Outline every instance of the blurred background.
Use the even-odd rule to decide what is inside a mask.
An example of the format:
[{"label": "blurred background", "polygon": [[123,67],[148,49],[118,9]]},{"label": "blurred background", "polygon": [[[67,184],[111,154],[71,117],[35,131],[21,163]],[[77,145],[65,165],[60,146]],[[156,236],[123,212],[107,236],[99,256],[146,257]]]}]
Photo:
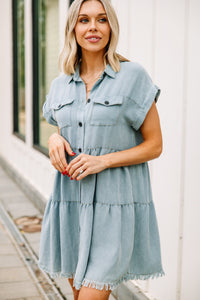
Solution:
[{"label": "blurred background", "polygon": [[[200,198],[199,194],[200,146],[199,122],[200,104],[200,0],[122,0],[111,0],[118,16],[120,25],[120,37],[117,51],[129,59],[141,63],[148,72],[155,84],[160,87],[161,92],[157,105],[160,117],[164,146],[162,155],[157,159],[149,162],[154,200],[156,209],[160,234],[163,265],[166,276],[155,280],[141,281],[134,281],[151,299],[166,300],[200,300],[199,286],[200,282]],[[9,165],[13,173],[17,174],[48,200],[52,187],[55,172],[49,161],[47,145],[48,138],[51,133],[56,132],[56,128],[46,122],[42,115],[42,106],[48,93],[51,81],[59,75],[58,64],[58,55],[63,45],[66,14],[71,1],[63,0],[0,0],[0,138],[0,161]]]}]

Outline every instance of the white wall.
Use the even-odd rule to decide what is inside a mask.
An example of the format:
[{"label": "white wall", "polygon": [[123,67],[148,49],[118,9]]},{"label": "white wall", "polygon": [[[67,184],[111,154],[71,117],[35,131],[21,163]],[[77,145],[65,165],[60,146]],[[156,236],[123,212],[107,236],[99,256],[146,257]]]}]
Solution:
[{"label": "white wall", "polygon": [[113,0],[120,21],[121,35],[118,50],[132,60],[140,61],[149,72],[153,80],[161,89],[161,94],[157,106],[160,117],[164,143],[163,153],[159,159],[150,163],[153,192],[157,213],[160,232],[163,262],[164,269],[166,273],[166,277],[155,280],[150,280],[146,283],[138,282],[142,287],[157,299],[171,300],[176,299],[184,300],[189,299],[199,300],[198,289],[200,261],[199,255],[200,251],[200,232],[199,219],[200,203],[198,193],[198,171],[200,166],[199,153],[199,133],[197,128],[200,105],[198,87],[198,81],[200,77],[200,2],[196,0],[170,0],[166,1],[162,0],[126,0],[122,3],[118,0]]},{"label": "white wall", "polygon": [[182,197],[184,200],[184,205],[183,212],[184,216],[183,229],[183,245],[182,268],[182,283],[181,293],[182,299],[195,299],[199,298],[199,289],[200,277],[199,273],[200,267],[200,260],[199,256],[200,250],[200,233],[199,218],[200,214],[199,177],[200,164],[199,153],[200,134],[198,130],[199,124],[200,100],[198,88],[199,87],[200,71],[200,60],[199,56],[200,50],[200,2],[197,0],[190,0],[187,5],[188,29],[186,53],[187,65],[186,63],[184,76],[185,78],[184,84],[185,106],[183,108],[185,120],[184,137],[184,154],[185,160],[183,160],[184,166],[184,173],[182,189]]},{"label": "white wall", "polygon": [[[147,69],[153,80],[161,89],[161,94],[157,106],[159,113],[163,135],[164,147],[163,152],[159,159],[150,162],[153,192],[160,232],[163,266],[166,273],[165,277],[144,282],[137,282],[153,299],[164,300],[199,300],[198,290],[200,262],[199,254],[200,250],[200,232],[199,219],[200,203],[198,194],[199,172],[200,168],[198,120],[200,108],[200,104],[198,87],[200,75],[200,0],[194,0],[139,0],[111,0],[118,14],[121,32],[118,51],[132,60],[138,61]],[[0,54],[0,139],[0,154],[37,189],[48,199],[53,184],[54,172],[47,157],[32,148],[32,77],[31,0],[25,0],[26,8],[26,43],[26,144],[12,134],[12,38],[11,17],[11,0],[7,1],[0,0],[0,37],[1,41]],[[59,21],[60,37],[60,45],[63,46],[63,41],[65,21],[65,12],[67,8],[67,0],[61,0],[59,6],[60,17]]]}]

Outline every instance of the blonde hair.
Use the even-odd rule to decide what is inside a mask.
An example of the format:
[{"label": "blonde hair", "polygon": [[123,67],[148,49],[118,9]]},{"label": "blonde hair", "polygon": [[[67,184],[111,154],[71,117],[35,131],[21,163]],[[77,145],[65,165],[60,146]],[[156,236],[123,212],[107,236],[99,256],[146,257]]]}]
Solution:
[{"label": "blonde hair", "polygon": [[[90,0],[75,0],[72,4],[69,10],[65,30],[65,37],[64,46],[59,56],[59,68],[61,72],[63,67],[64,73],[68,75],[75,73],[75,70],[81,58],[81,49],[76,40],[75,35],[74,29],[77,22],[79,11],[81,6],[84,2]],[[111,30],[110,39],[106,48],[104,59],[104,64],[110,63],[109,64],[116,73],[120,70],[120,61],[129,61],[115,51],[117,46],[119,35],[119,25],[118,21],[117,16],[109,0],[95,0],[101,2],[106,12]]]}]

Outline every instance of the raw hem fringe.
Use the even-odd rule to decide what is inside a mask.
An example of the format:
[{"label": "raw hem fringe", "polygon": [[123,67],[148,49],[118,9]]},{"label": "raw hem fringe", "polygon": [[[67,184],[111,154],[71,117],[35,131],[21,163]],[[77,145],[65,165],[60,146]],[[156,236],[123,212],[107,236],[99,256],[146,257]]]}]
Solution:
[{"label": "raw hem fringe", "polygon": [[62,277],[70,278],[74,278],[75,273],[69,273],[63,272],[57,271],[59,272],[53,272],[53,273],[49,271],[46,267],[39,263],[38,262],[38,267],[42,270],[49,274],[51,278],[62,278],[60,277],[64,278]]},{"label": "raw hem fringe", "polygon": [[151,278],[151,279],[160,277],[165,275],[164,271],[162,269],[161,271],[156,273],[145,275],[140,275],[129,273],[128,273],[122,277],[122,278],[115,282],[111,283],[106,283],[98,282],[94,280],[85,279],[84,278],[83,283],[77,283],[75,282],[73,286],[78,290],[80,289],[82,285],[86,287],[90,287],[95,288],[99,290],[103,290],[105,285],[105,289],[108,290],[108,289],[112,290],[116,289],[118,285],[124,281],[133,280],[146,280]]},{"label": "raw hem fringe", "polygon": [[[166,274],[165,273],[162,269],[160,272],[156,272],[156,273],[141,275],[143,274],[138,274],[128,273],[115,282],[109,283],[98,282],[98,281],[88,279],[84,278],[83,282],[79,282],[73,281],[73,285],[78,291],[81,287],[82,286],[95,288],[99,290],[103,290],[105,285],[105,289],[108,290],[108,289],[112,290],[116,289],[118,285],[124,281],[133,280],[143,280],[152,279],[164,276]],[[40,265],[39,266],[40,268],[46,272],[49,273],[50,277],[55,278],[63,277],[70,278],[74,278],[75,273],[56,272],[50,273],[44,266]]]}]

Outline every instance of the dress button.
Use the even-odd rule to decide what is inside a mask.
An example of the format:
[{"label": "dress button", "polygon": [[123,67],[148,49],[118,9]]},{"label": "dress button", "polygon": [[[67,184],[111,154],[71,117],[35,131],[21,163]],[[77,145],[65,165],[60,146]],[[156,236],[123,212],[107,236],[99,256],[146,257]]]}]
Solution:
[{"label": "dress button", "polygon": [[90,103],[91,99],[88,99],[87,102]]},{"label": "dress button", "polygon": [[79,126],[82,127],[82,122],[79,122]]},{"label": "dress button", "polygon": [[77,149],[80,151],[78,152],[82,152],[82,149],[81,148]]},{"label": "dress button", "polygon": [[108,101],[103,102],[107,105],[108,103],[109,105],[109,101]]}]

